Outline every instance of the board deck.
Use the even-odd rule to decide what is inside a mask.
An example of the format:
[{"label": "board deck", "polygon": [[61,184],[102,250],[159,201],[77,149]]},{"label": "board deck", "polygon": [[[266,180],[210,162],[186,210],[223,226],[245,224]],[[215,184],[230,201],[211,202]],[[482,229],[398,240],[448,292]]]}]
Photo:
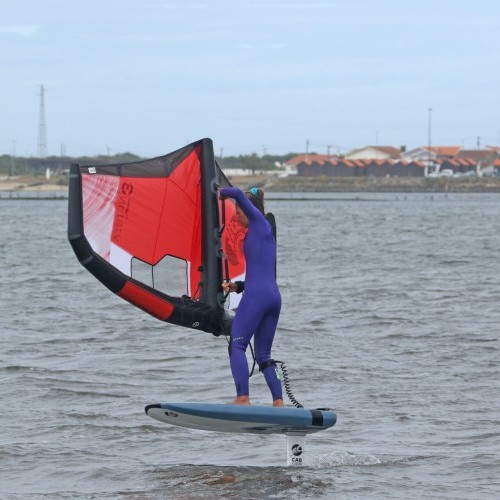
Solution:
[{"label": "board deck", "polygon": [[205,403],[162,403],[145,406],[146,415],[165,423],[195,429],[223,432],[263,434],[282,434],[292,432],[307,434],[324,430],[336,424],[336,413],[329,409],[308,409],[285,407],[259,406],[260,405],[243,406],[227,404]]}]

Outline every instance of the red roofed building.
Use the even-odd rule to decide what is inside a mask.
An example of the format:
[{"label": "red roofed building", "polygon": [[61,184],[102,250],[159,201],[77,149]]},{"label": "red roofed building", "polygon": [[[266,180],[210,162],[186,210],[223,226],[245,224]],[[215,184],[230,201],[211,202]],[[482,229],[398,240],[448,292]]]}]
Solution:
[{"label": "red roofed building", "polygon": [[353,161],[335,158],[334,159],[325,161],[311,161],[311,160],[300,162],[297,166],[297,176],[316,176],[343,177],[362,176],[366,175],[366,166],[364,162],[360,161]]},{"label": "red roofed building", "polygon": [[425,163],[413,161],[410,162],[400,161],[390,163],[389,168],[388,175],[392,177],[424,177],[425,173]]},{"label": "red roofed building", "polygon": [[452,159],[447,159],[440,162],[440,166],[439,171],[448,170],[452,170],[454,174],[461,173],[471,172],[476,172],[477,163],[473,161],[465,159],[454,158]]},{"label": "red roofed building", "polygon": [[305,154],[301,154],[294,157],[288,160],[283,164],[288,175],[294,175],[298,173],[297,166],[300,164],[310,164],[315,163],[322,164],[323,162],[332,160],[338,157],[334,155]]},{"label": "red roofed building", "polygon": [[[489,147],[483,150],[464,150],[457,146],[441,146],[421,147],[402,153],[396,148],[384,146],[368,146],[351,152],[344,157],[329,155],[305,154],[299,155],[286,162],[285,166],[296,169],[294,173],[303,176],[370,176],[379,177],[386,176],[421,177],[433,173],[432,175],[461,174],[495,175],[500,172],[500,147]],[[373,158],[378,155],[386,157],[382,158]]]},{"label": "red roofed building", "polygon": [[497,152],[491,149],[481,150],[475,149],[477,150],[461,150],[456,156],[457,159],[465,159],[469,160],[474,161],[478,164],[480,168],[483,167],[492,165],[499,156]]}]

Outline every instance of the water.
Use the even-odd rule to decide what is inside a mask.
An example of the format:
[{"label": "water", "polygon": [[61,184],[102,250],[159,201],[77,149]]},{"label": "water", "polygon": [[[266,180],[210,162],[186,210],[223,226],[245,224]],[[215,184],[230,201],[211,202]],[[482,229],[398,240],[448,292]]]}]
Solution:
[{"label": "water", "polygon": [[[334,428],[308,437],[306,468],[286,468],[285,437],[219,434],[167,426],[145,416],[144,405],[164,401],[228,402],[233,396],[225,339],[161,323],[115,297],[78,264],[66,239],[66,201],[0,201],[0,308],[2,324],[0,339],[0,380],[2,384],[0,451],[0,499],[75,498],[192,499],[205,498],[497,498],[500,494],[500,381],[499,370],[500,280],[500,195],[391,194],[343,195],[317,195],[322,201],[297,200],[295,196],[267,202],[278,219],[279,279],[283,297],[283,309],[273,355],[287,362],[295,397],[306,406],[334,406],[339,420]],[[256,375],[251,384],[254,403],[270,403],[263,378]]]}]

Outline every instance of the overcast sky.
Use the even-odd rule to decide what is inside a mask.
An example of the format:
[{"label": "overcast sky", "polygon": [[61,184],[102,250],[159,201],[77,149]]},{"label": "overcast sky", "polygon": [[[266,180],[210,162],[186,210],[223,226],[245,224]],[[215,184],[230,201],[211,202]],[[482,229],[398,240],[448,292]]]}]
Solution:
[{"label": "overcast sky", "polygon": [[40,84],[44,84],[48,154],[59,155],[62,147],[69,156],[130,152],[143,156],[160,155],[203,137],[212,137],[217,154],[224,155],[303,152],[309,140],[309,152],[345,151],[370,144],[416,147],[427,144],[429,121],[433,145],[461,145],[469,149],[489,145],[498,145],[500,137],[500,0],[489,0],[149,0],[0,0],[0,50],[1,63],[0,154],[37,155]]}]

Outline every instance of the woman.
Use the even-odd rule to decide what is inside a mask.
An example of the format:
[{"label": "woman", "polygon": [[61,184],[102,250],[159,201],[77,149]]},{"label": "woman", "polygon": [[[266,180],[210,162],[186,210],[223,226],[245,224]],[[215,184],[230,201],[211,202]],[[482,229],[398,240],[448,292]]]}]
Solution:
[{"label": "woman", "polygon": [[[236,388],[236,397],[231,404],[250,405],[248,364],[245,353],[250,340],[254,336],[255,357],[273,397],[273,406],[283,406],[282,389],[275,362],[271,359],[271,349],[281,308],[281,297],[276,281],[276,243],[271,226],[266,218],[264,210],[264,192],[254,187],[247,194],[237,188],[221,188],[220,196],[234,198],[237,204],[236,211],[240,221],[247,229],[244,245],[244,252],[246,263],[246,279],[244,285],[244,293],[233,321],[229,347],[230,365]],[[241,291],[243,284],[229,282],[221,284],[225,292]]]}]

